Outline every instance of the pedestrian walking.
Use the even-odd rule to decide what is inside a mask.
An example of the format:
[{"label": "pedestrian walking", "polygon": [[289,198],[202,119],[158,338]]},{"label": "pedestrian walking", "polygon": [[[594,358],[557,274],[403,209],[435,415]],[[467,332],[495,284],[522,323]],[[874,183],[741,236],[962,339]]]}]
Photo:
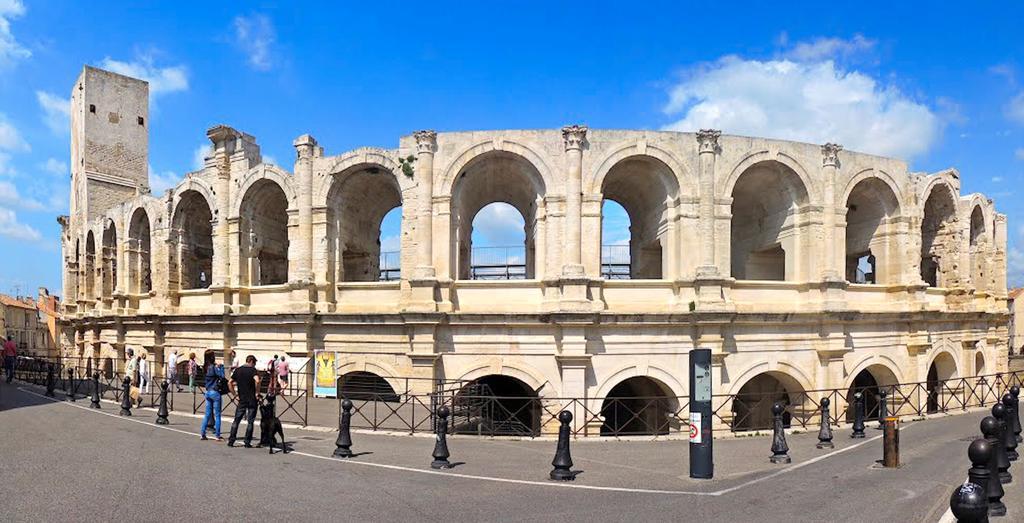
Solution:
[{"label": "pedestrian walking", "polygon": [[4,368],[6,372],[6,382],[11,383],[13,379],[16,362],[17,352],[16,346],[11,335],[8,335],[6,340],[3,344],[3,358]]},{"label": "pedestrian walking", "polygon": [[289,365],[283,354],[277,362],[277,375],[280,393],[282,394],[288,389],[289,375]]},{"label": "pedestrian walking", "polygon": [[190,352],[189,355],[189,359],[187,363],[188,369],[189,386],[190,392],[195,393],[195,380],[198,366],[196,360],[196,356],[194,352]]},{"label": "pedestrian walking", "polygon": [[278,393],[279,384],[276,378],[277,370],[278,356],[274,355],[271,361],[269,361],[266,367],[267,377],[267,395],[274,395]]},{"label": "pedestrian walking", "polygon": [[181,387],[179,382],[177,365],[178,355],[177,350],[174,350],[170,355],[167,362],[167,368],[164,374],[168,377],[169,387],[174,386],[177,392],[181,392]]},{"label": "pedestrian walking", "polygon": [[228,439],[227,445],[233,447],[237,437],[237,431],[241,420],[244,416],[248,423],[245,435],[244,446],[251,449],[254,424],[258,402],[258,393],[260,380],[256,367],[256,357],[250,354],[245,361],[245,365],[239,367],[232,373],[229,385],[231,392],[237,395],[237,405],[235,414]]},{"label": "pedestrian walking", "polygon": [[146,353],[142,353],[139,357],[139,392],[138,404],[140,408],[143,403],[143,398],[142,393],[151,393],[151,377],[150,365]]},{"label": "pedestrian walking", "polygon": [[[221,414],[222,396],[219,386],[219,380],[225,377],[223,364],[217,365],[214,350],[207,350],[204,354],[205,395],[206,406],[201,428],[201,440],[207,440],[207,428],[211,415],[214,421],[214,434],[216,441],[223,441],[221,434]],[[194,362],[194,352],[189,360]]]},{"label": "pedestrian walking", "polygon": [[134,353],[134,349],[128,348],[126,352],[127,358],[125,366],[125,377],[130,379],[131,385],[137,386],[139,382],[137,376],[138,360]]}]

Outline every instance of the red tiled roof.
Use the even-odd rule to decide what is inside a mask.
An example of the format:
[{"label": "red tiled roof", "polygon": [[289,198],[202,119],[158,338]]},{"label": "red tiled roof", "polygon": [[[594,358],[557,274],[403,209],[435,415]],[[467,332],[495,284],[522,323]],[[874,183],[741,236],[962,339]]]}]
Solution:
[{"label": "red tiled roof", "polygon": [[29,310],[37,310],[35,303],[28,303],[24,301],[20,300],[4,294],[0,294],[0,304],[7,306],[16,307]]},{"label": "red tiled roof", "polygon": [[1022,294],[1024,294],[1024,287],[1020,287],[1022,288],[1011,289],[1008,294],[1009,299],[1013,300],[1014,299],[1015,299]]}]

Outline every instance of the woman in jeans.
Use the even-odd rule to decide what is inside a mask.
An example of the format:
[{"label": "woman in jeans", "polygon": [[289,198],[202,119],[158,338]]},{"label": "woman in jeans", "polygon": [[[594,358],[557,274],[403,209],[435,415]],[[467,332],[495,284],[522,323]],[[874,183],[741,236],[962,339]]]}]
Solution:
[{"label": "woman in jeans", "polygon": [[214,353],[212,350],[207,350],[204,355],[205,393],[206,405],[205,414],[202,421],[201,432],[201,440],[207,440],[206,433],[209,420],[213,415],[215,437],[216,441],[223,441],[221,434],[221,412],[222,398],[218,388],[218,383],[219,379],[225,377],[223,365],[216,364]]}]

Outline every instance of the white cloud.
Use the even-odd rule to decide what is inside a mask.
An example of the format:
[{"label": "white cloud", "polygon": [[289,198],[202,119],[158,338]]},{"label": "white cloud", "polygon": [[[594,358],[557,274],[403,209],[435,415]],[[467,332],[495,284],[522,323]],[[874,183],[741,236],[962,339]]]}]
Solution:
[{"label": "white cloud", "polygon": [[158,196],[163,194],[167,190],[176,186],[180,180],[177,174],[172,171],[156,172],[150,165],[149,170],[149,178],[151,193]]},{"label": "white cloud", "polygon": [[262,154],[262,162],[266,164],[270,164],[278,166],[280,166],[280,165],[273,156],[266,154]]},{"label": "white cloud", "polygon": [[400,251],[401,244],[399,235],[392,235],[381,238],[381,252],[395,252]]},{"label": "white cloud", "polygon": [[13,210],[0,208],[0,236],[2,236],[18,240],[37,242],[43,239],[39,231],[26,224],[20,223],[17,218],[16,214]]},{"label": "white cloud", "polygon": [[726,56],[714,62],[691,69],[670,91],[670,98],[664,109],[665,113],[680,118],[664,127],[670,130],[693,131],[703,128],[715,128],[727,133],[819,143],[836,142],[851,150],[907,159],[923,154],[936,142],[941,132],[942,122],[928,107],[907,97],[894,86],[882,85],[868,74],[840,69],[834,61],[804,62],[785,60],[758,61]]},{"label": "white cloud", "polygon": [[154,63],[153,56],[146,54],[136,55],[136,59],[130,62],[118,61],[106,56],[100,63],[98,67],[120,74],[144,80],[149,82],[150,94],[154,97],[164,94],[187,90],[189,86],[187,70],[184,65],[157,67]]},{"label": "white cloud", "polygon": [[1024,125],[1024,92],[1021,92],[1010,100],[1005,109],[1006,116],[1011,120]]},{"label": "white cloud", "polygon": [[70,99],[66,99],[56,95],[42,91],[36,91],[36,95],[38,102],[43,110],[43,121],[51,131],[58,135],[64,135],[69,133],[70,129]]},{"label": "white cloud", "polygon": [[68,163],[52,158],[48,158],[45,162],[40,165],[41,169],[48,173],[58,177],[62,177],[68,174]]},{"label": "white cloud", "polygon": [[235,31],[235,44],[247,55],[250,66],[258,71],[269,71],[273,66],[272,48],[276,39],[275,31],[270,18],[262,14],[254,14],[250,16],[239,16],[234,19],[233,23]]},{"label": "white cloud", "polygon": [[1014,153],[1016,158],[1019,160],[1024,160],[1024,148],[1017,148]]},{"label": "white cloud", "polygon": [[1008,251],[1007,265],[1008,271],[1007,273],[1008,287],[1013,288],[1024,286],[1024,251],[1017,248],[1010,248]]},{"label": "white cloud", "polygon": [[1004,179],[1003,177],[999,176],[994,176],[991,178],[991,182],[996,183],[1001,183]]},{"label": "white cloud", "polygon": [[204,166],[206,157],[212,154],[212,146],[208,143],[201,144],[193,151],[193,170],[201,170]]},{"label": "white cloud", "polygon": [[[869,51],[875,46],[876,41],[866,38],[862,35],[856,34],[851,39],[831,38],[818,38],[808,42],[800,42],[784,53],[785,57],[798,61],[818,61],[828,58],[845,57]],[[780,39],[785,42],[786,38],[784,36]]]},{"label": "white cloud", "polygon": [[34,211],[44,210],[47,207],[35,199],[21,194],[18,189],[13,183],[6,181],[0,181],[0,205]]},{"label": "white cloud", "polygon": [[0,69],[5,69],[12,66],[17,61],[31,57],[31,52],[20,44],[15,38],[11,31],[10,21],[21,16],[25,13],[24,7],[20,0],[0,0]]},{"label": "white cloud", "polygon": [[0,150],[16,152],[26,152],[31,149],[29,145],[21,136],[18,130],[9,122],[4,114],[0,113]]},{"label": "white cloud", "polygon": [[481,209],[473,219],[473,232],[474,246],[519,246],[523,244],[524,230],[524,219],[516,208],[506,203],[499,202],[488,205]]}]

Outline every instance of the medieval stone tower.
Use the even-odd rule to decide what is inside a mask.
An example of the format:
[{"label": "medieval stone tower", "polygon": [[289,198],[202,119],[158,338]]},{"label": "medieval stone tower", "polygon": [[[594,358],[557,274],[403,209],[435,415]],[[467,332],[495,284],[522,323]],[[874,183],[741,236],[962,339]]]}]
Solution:
[{"label": "medieval stone tower", "polygon": [[101,215],[111,208],[149,190],[148,169],[148,82],[91,67],[85,66],[75,84],[71,97],[71,160],[72,186],[70,208],[72,223],[79,226]]}]

